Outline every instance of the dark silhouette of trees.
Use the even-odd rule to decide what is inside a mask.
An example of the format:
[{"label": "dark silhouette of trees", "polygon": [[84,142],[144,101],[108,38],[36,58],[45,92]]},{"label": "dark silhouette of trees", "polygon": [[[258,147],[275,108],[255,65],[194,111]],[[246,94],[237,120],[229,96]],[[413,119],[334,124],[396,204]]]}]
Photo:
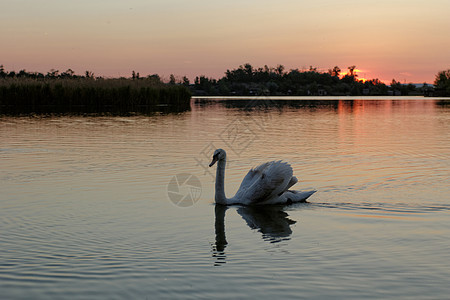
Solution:
[{"label": "dark silhouette of trees", "polygon": [[342,79],[339,76],[342,70],[337,66],[323,73],[318,71],[316,67],[311,66],[305,71],[301,71],[295,68],[287,72],[282,64],[274,68],[267,66],[256,68],[248,63],[233,69],[228,69],[223,77],[218,80],[208,78],[204,76],[197,77],[191,91],[196,95],[306,95],[386,95],[389,88],[378,79],[364,82],[357,79],[357,75],[355,72],[356,66],[349,66],[349,74],[345,75]]},{"label": "dark silhouette of trees", "polygon": [[392,79],[391,84],[390,84],[392,88],[400,88],[401,85],[402,84],[394,79]]},{"label": "dark silhouette of trees", "polygon": [[0,65],[0,78],[5,78],[7,74],[5,71],[4,66],[2,65]]},{"label": "dark silhouette of trees", "polygon": [[65,71],[66,72],[61,73],[60,77],[63,78],[73,78],[75,74],[75,72],[71,69],[70,68]]},{"label": "dark silhouette of trees", "polygon": [[434,86],[435,84],[435,92],[437,96],[450,96],[450,69],[442,71],[440,71],[435,77]]},{"label": "dark silhouette of trees", "polygon": [[95,79],[94,74],[93,72],[86,70],[85,73],[85,78]]},{"label": "dark silhouette of trees", "polygon": [[151,82],[155,84],[162,84],[162,82],[160,76],[158,74],[154,74],[152,75],[148,75],[146,79]]},{"label": "dark silhouette of trees", "polygon": [[212,94],[210,95],[218,94],[216,86],[218,82],[214,79],[207,78],[206,76],[202,75],[196,77],[194,83],[194,88],[197,92],[199,94],[207,95]]},{"label": "dark silhouette of trees", "polygon": [[[337,65],[324,72],[319,71],[316,67],[311,66],[305,70],[293,69],[286,71],[284,65],[255,67],[248,63],[233,69],[228,69],[222,78],[218,79],[209,78],[203,75],[196,77],[192,84],[186,76],[178,79],[172,73],[169,78],[169,85],[188,87],[194,95],[235,95],[250,96],[265,95],[320,96],[325,95],[344,96],[351,95],[355,96],[364,95],[407,95],[416,94],[433,95],[433,86],[418,89],[413,85],[402,84],[394,79],[389,86],[377,79],[363,81],[358,79],[355,65],[348,66],[348,73],[342,77],[342,71]],[[54,80],[88,79],[93,81],[106,80],[100,77],[95,77],[93,72],[87,71],[82,75],[77,75],[71,68],[61,73],[57,69],[52,69],[45,74],[34,72],[28,72],[24,69],[18,72],[5,70],[4,66],[0,64],[0,80],[9,80],[13,78],[22,79],[26,78],[39,81]],[[435,85],[436,95],[450,95],[450,70],[439,72],[436,76]],[[140,77],[139,73],[132,71],[131,78],[122,77],[121,80],[135,80],[135,85],[142,81],[147,84],[164,85],[159,75],[155,74],[144,77]]]},{"label": "dark silhouette of trees", "polygon": [[333,69],[329,69],[328,72],[331,76],[334,76],[339,77],[339,75],[341,71],[341,69],[337,66],[336,65]]},{"label": "dark silhouette of trees", "polygon": [[354,76],[354,70],[357,68],[355,67],[357,66],[353,65],[348,67],[349,73],[350,76]]},{"label": "dark silhouette of trees", "polygon": [[190,83],[189,79],[185,76],[183,76],[182,80],[182,84],[185,86],[189,86],[190,84]]},{"label": "dark silhouette of trees", "polygon": [[175,85],[176,83],[176,79],[174,75],[175,74],[170,74],[169,80],[169,84]]},{"label": "dark silhouette of trees", "polygon": [[59,70],[52,69],[47,73],[46,77],[48,78],[55,79],[53,78],[58,78],[59,76]]},{"label": "dark silhouette of trees", "polygon": [[141,79],[140,74],[139,72],[135,72],[133,69],[132,74],[132,78],[133,80],[137,80]]},{"label": "dark silhouette of trees", "polygon": [[[356,66],[354,65],[348,67],[349,72],[341,79],[342,82],[350,85],[354,85],[358,82],[357,78],[357,74],[353,71],[356,69]],[[352,94],[359,95],[359,93],[352,92]],[[355,87],[353,86],[352,88],[354,89]]]},{"label": "dark silhouette of trees", "polygon": [[279,75],[283,75],[283,73],[285,68],[284,66],[280,64],[281,65],[278,65],[276,69],[276,73]]},{"label": "dark silhouette of trees", "polygon": [[416,91],[416,86],[412,84],[401,84],[401,82],[397,81],[394,79],[392,79],[391,84],[391,86],[390,84],[393,94],[393,95],[398,96],[400,95],[405,96],[409,95],[414,92]]},{"label": "dark silhouette of trees", "polygon": [[111,113],[116,114],[143,113],[151,113],[155,111],[159,111],[160,107],[167,107],[166,111],[182,111],[190,109],[190,103],[191,93],[188,87],[181,85],[174,85],[164,84],[156,74],[141,79],[138,73],[133,71],[132,78],[112,78],[106,79],[99,77],[95,77],[93,72],[86,71],[84,76],[75,74],[73,70],[69,69],[61,73],[53,68],[45,75],[41,73],[29,72],[23,69],[17,73],[13,71],[8,72],[1,64],[0,69],[0,114],[57,113]]}]

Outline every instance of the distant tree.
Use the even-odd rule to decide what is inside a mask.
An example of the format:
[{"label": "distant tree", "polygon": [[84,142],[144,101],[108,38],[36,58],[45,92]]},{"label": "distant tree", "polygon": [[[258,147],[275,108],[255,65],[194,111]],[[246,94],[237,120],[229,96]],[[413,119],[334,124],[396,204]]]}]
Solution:
[{"label": "distant tree", "polygon": [[94,79],[94,73],[90,71],[86,70],[85,73],[85,78]]},{"label": "distant tree", "polygon": [[210,79],[203,75],[202,74],[199,78],[198,75],[195,80],[195,89],[204,91],[207,93],[212,94],[217,92],[217,90],[215,86],[217,85],[217,81],[214,79]]},{"label": "distant tree", "polygon": [[190,83],[189,79],[185,76],[183,76],[182,81],[183,85],[188,86],[190,85]]},{"label": "distant tree", "polygon": [[174,84],[172,85],[176,84],[176,79],[174,75],[172,74],[170,75],[169,84]]},{"label": "distant tree", "polygon": [[411,92],[415,92],[416,90],[416,86],[412,84],[401,84],[401,82],[394,79],[392,79],[391,84],[390,83],[391,89],[395,92],[400,92],[401,95],[406,96],[410,94]]},{"label": "distant tree", "polygon": [[157,74],[151,74],[153,75],[148,75],[147,78],[150,79],[156,79],[160,80],[160,76]]},{"label": "distant tree", "polygon": [[276,73],[279,75],[282,75],[284,71],[285,67],[283,65],[279,64],[276,69]]},{"label": "distant tree", "polygon": [[428,84],[425,81],[422,86],[421,91],[424,96],[432,96],[433,94],[433,87]]},{"label": "distant tree", "polygon": [[355,81],[355,77],[347,74],[340,80],[344,83],[351,84],[353,84]]},{"label": "distant tree", "polygon": [[351,76],[357,77],[356,76],[356,74],[354,74],[354,69],[355,71],[356,67],[357,66],[353,65],[348,67],[350,77]]},{"label": "distant tree", "polygon": [[309,68],[309,72],[316,72],[317,70],[317,68],[312,66],[312,64]]},{"label": "distant tree", "polygon": [[384,85],[384,83],[382,82],[377,78],[373,79],[366,81],[374,85]]},{"label": "distant tree", "polygon": [[450,68],[449,70],[441,71],[436,75],[435,79],[434,84],[436,87],[437,88],[444,88],[450,85]]},{"label": "distant tree", "polygon": [[133,80],[136,79],[136,73],[133,69],[132,74],[132,78]]},{"label": "distant tree", "polygon": [[242,82],[240,83],[247,82],[245,83],[250,82],[254,79],[254,71],[253,67],[249,64],[248,63],[244,65],[240,65],[239,68],[231,70],[227,70],[225,74],[225,79],[230,82]]},{"label": "distant tree", "polygon": [[442,71],[441,71],[436,75],[434,83],[436,90],[437,91],[439,95],[448,96],[450,96],[450,69]]},{"label": "distant tree", "polygon": [[154,75],[149,75],[147,76],[147,80],[148,80],[156,84],[161,84],[161,79],[159,75],[157,74],[152,74]]},{"label": "distant tree", "polygon": [[42,73],[37,72],[33,72],[30,76],[33,78],[37,78],[41,79],[45,78],[45,75]]},{"label": "distant tree", "polygon": [[391,89],[395,92],[396,90],[401,92],[402,88],[402,86],[401,82],[397,81],[394,79],[393,78],[390,84]]},{"label": "distant tree", "polygon": [[244,66],[244,68],[243,68],[246,74],[251,77],[253,74],[253,70],[254,72],[252,65],[248,63],[247,62]]},{"label": "distant tree", "polygon": [[29,77],[29,74],[27,73],[25,69],[22,70],[21,69],[17,75],[17,77],[21,78],[19,77],[21,77],[25,78],[23,77]]},{"label": "distant tree", "polygon": [[339,75],[341,71],[341,69],[337,66],[335,66],[332,70],[331,75],[334,76],[339,77]]},{"label": "distant tree", "polygon": [[[364,89],[368,90],[369,91],[369,95],[386,95],[388,92],[388,87],[378,79],[373,79],[371,80],[367,80],[363,83]],[[367,91],[366,93],[365,95],[367,95]],[[364,90],[363,93],[364,94]]]},{"label": "distant tree", "polygon": [[72,69],[71,70],[70,68],[65,71],[66,72],[61,73],[60,77],[63,78],[73,78],[75,73]]},{"label": "distant tree", "polygon": [[0,65],[0,77],[4,78],[5,76],[6,78],[6,73],[3,65]]},{"label": "distant tree", "polygon": [[49,78],[57,78],[59,75],[59,70],[52,69],[47,73],[46,77]]}]

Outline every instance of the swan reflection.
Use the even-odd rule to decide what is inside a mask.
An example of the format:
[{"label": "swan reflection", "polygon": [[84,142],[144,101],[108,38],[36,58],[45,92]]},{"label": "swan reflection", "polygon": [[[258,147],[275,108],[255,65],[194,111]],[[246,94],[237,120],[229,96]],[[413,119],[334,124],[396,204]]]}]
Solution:
[{"label": "swan reflection", "polygon": [[244,219],[249,227],[262,233],[263,239],[271,242],[272,243],[278,242],[282,240],[289,240],[292,233],[290,226],[297,222],[288,218],[289,215],[283,210],[284,206],[273,206],[271,207],[240,207],[237,211],[240,216]]},{"label": "swan reflection", "polygon": [[219,205],[215,205],[215,243],[212,250],[213,252],[212,256],[215,258],[215,266],[218,266],[226,262],[225,249],[227,244],[225,233],[225,224],[224,220],[225,216],[225,213],[228,208],[228,206]]},{"label": "swan reflection", "polygon": [[[284,211],[285,206],[241,206],[243,207],[238,207],[237,212],[245,221],[252,230],[256,230],[260,232],[264,240],[272,243],[276,243],[285,240],[289,240],[292,233],[290,226],[297,222],[288,218],[289,215]],[[225,250],[228,244],[225,232],[225,214],[229,206],[219,205],[215,205],[215,244],[212,245],[212,255],[215,260],[214,266],[218,266],[226,263],[226,254]]]}]

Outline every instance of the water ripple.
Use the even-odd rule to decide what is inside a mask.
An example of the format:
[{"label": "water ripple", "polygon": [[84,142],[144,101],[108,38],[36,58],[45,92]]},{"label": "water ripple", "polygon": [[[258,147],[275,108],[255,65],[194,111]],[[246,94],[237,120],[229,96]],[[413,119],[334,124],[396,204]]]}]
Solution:
[{"label": "water ripple", "polygon": [[412,214],[423,215],[438,212],[446,212],[450,211],[450,205],[441,204],[429,205],[415,205],[408,203],[396,203],[392,204],[386,203],[315,203],[311,205],[320,207],[333,209],[363,212],[368,211],[386,215],[395,214]]},{"label": "water ripple", "polygon": [[[446,298],[450,293],[446,280],[450,275],[446,262],[450,260],[448,222],[449,218],[450,144],[449,110],[436,106],[432,100],[384,101],[337,101],[331,106],[284,107],[257,111],[245,111],[220,105],[196,107],[191,111],[176,115],[128,117],[98,117],[0,118],[0,289],[4,299],[36,298],[41,299],[92,299],[263,298],[364,298]],[[207,167],[212,156],[207,152],[218,147],[225,148],[229,156],[226,183],[226,194],[232,195],[249,169],[262,162],[281,159],[290,162],[299,181],[293,188],[319,190],[310,199],[311,203],[273,210],[230,209],[222,223],[217,223],[214,211],[214,170]],[[202,196],[192,208],[178,208],[167,197],[167,186],[173,175],[186,172],[195,174],[202,183]]]}]

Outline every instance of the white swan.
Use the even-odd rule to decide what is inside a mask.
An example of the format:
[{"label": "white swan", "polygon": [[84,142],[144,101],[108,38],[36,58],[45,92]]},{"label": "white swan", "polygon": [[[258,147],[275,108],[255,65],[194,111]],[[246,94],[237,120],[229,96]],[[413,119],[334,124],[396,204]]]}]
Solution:
[{"label": "white swan", "polygon": [[212,161],[209,166],[211,167],[217,162],[216,180],[215,187],[215,201],[217,204],[228,205],[234,204],[253,205],[288,204],[299,202],[306,202],[306,199],[316,192],[315,190],[302,192],[288,189],[298,182],[297,178],[293,174],[292,167],[287,163],[279,161],[273,161],[262,164],[255,168],[250,170],[243,180],[235,196],[231,198],[225,198],[224,182],[226,161],[226,152],[222,149],[217,149],[214,153]]}]

